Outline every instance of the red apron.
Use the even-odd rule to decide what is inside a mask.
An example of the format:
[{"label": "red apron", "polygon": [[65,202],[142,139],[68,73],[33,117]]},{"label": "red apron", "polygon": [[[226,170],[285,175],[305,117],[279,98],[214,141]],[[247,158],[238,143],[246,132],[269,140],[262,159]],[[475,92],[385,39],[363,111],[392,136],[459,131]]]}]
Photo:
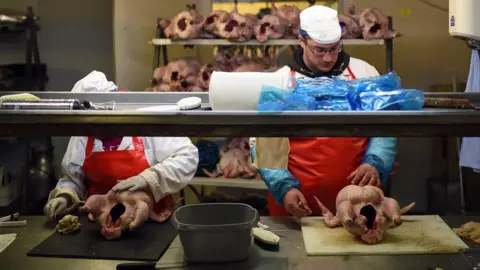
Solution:
[{"label": "red apron", "polygon": [[[86,157],[83,165],[83,169],[87,179],[88,196],[96,194],[106,194],[116,185],[118,180],[124,180],[139,174],[150,167],[144,151],[144,145],[141,138],[137,137],[132,137],[134,150],[109,151],[99,152],[93,152],[94,142],[95,138],[89,136],[86,147]],[[165,213],[165,210],[173,208],[174,202],[171,195],[167,195],[154,205],[154,212],[157,214]]]},{"label": "red apron", "polygon": [[[313,197],[315,196],[328,208],[335,214],[335,205],[336,197],[339,191],[350,183],[346,178],[361,165],[368,145],[368,138],[355,138],[351,137],[341,138],[336,137],[332,138],[320,138],[316,137],[312,138],[307,138],[299,137],[297,138],[289,138],[290,150],[288,160],[288,169],[300,182],[300,190],[305,197],[310,208],[313,216],[320,216],[322,213]],[[268,206],[270,216],[289,216],[283,205],[278,205],[273,197],[269,192],[268,197]],[[356,77],[348,66],[349,80],[354,80]],[[295,71],[291,70],[290,78],[295,78]],[[294,84],[294,80],[289,80]]]}]

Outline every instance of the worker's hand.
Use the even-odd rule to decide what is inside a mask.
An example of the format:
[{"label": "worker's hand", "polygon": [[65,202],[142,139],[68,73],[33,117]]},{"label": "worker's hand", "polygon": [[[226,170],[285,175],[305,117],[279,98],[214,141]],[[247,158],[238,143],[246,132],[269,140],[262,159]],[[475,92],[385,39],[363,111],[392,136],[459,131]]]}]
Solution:
[{"label": "worker's hand", "polygon": [[381,183],[380,181],[380,177],[379,173],[375,167],[369,164],[363,164],[360,166],[353,172],[347,177],[347,180],[351,181],[351,184],[354,185],[364,186],[368,185],[380,187]]},{"label": "worker's hand", "polygon": [[312,212],[308,205],[308,204],[303,194],[297,189],[292,188],[284,195],[283,199],[283,203],[285,208],[287,212],[298,218],[301,218],[310,215]]},{"label": "worker's hand", "polygon": [[134,176],[124,180],[120,180],[112,189],[112,191],[117,192],[123,191],[126,190],[132,191],[143,190],[143,189],[148,188],[148,184],[144,177],[140,176]]},{"label": "worker's hand", "polygon": [[63,197],[56,197],[58,198],[53,198],[49,200],[46,204],[44,208],[44,213],[46,217],[52,220],[56,218],[57,215],[62,215],[67,214],[68,201],[67,198]]}]

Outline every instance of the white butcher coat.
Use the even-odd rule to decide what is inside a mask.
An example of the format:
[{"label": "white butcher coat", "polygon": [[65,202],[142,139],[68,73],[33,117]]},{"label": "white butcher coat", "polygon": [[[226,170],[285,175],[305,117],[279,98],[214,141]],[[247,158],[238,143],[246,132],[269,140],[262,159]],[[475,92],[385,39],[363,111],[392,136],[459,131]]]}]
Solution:
[{"label": "white butcher coat", "polygon": [[[172,194],[177,192],[184,188],[192,179],[196,171],[199,160],[197,147],[193,145],[190,139],[186,137],[141,137],[144,145],[145,153],[147,159],[151,167],[140,174],[148,182],[156,202],[157,202],[167,194]],[[88,137],[72,137],[69,142],[67,149],[61,164],[62,172],[64,175],[58,182],[55,189],[50,194],[49,199],[61,195],[70,195],[73,201],[86,199],[88,195],[84,181],[83,164],[85,159],[86,147]],[[132,137],[124,137],[117,151],[133,149]],[[103,152],[102,141],[95,138],[93,152]],[[72,194],[72,189],[76,194]]]}]

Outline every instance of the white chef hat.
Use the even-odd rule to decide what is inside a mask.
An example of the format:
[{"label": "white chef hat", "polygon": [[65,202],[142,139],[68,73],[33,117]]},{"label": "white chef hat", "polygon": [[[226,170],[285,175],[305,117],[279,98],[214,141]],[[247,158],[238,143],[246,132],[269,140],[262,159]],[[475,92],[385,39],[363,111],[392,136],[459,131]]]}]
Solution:
[{"label": "white chef hat", "polygon": [[338,12],[331,8],[324,6],[319,5],[315,5],[305,9],[300,14],[300,34],[303,36],[308,36],[317,43],[322,44],[330,44],[335,43],[340,40],[341,36],[341,28],[338,17]]}]

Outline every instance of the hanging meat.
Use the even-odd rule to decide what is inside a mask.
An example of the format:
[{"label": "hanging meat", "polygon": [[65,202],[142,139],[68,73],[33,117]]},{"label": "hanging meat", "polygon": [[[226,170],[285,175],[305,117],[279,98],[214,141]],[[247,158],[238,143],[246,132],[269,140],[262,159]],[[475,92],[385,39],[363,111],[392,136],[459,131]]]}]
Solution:
[{"label": "hanging meat", "polygon": [[203,91],[208,91],[211,77],[211,74],[215,71],[225,71],[218,65],[217,65],[210,63],[211,64],[204,65],[201,69],[197,79],[197,86]]},{"label": "hanging meat", "polygon": [[380,39],[391,39],[400,36],[401,34],[393,30],[389,30],[389,26],[388,17],[379,10],[374,8],[367,8],[363,10],[360,14],[355,14],[356,10],[355,6],[351,5],[348,12],[349,14],[348,16],[358,23],[363,39],[367,40]]},{"label": "hanging meat", "polygon": [[261,19],[255,28],[255,35],[258,42],[265,42],[270,39],[280,39],[284,37],[288,30],[289,22],[285,19],[279,16],[271,14],[267,14]]},{"label": "hanging meat", "polygon": [[282,18],[288,21],[288,26],[284,38],[291,38],[295,39],[299,36],[300,24],[300,10],[296,6],[292,5],[284,5],[277,7],[274,0],[271,0],[271,14]]},{"label": "hanging meat", "polygon": [[397,201],[391,198],[385,197],[383,191],[379,188],[372,186],[365,186],[349,185],[342,189],[338,194],[336,200],[336,216],[328,209],[315,197],[325,219],[325,224],[329,227],[336,227],[342,225],[351,234],[370,244],[374,244],[383,240],[385,232],[391,227],[398,226],[402,224],[401,216],[410,210],[416,204],[413,203],[401,209]]},{"label": "hanging meat", "polygon": [[220,152],[220,161],[218,165],[216,170],[212,172],[203,169],[203,172],[208,176],[214,178],[222,175],[226,178],[232,178],[241,177],[246,179],[250,179],[255,177],[257,173],[256,169],[251,165],[250,159],[250,155],[249,138],[233,138],[228,142],[221,147]]},{"label": "hanging meat", "polygon": [[203,16],[198,13],[195,9],[196,9],[195,5],[187,5],[187,11],[180,12],[179,14],[174,17],[171,21],[167,20],[160,20],[159,27],[164,30],[166,37],[175,40],[185,40],[199,38],[202,33],[203,20]]},{"label": "hanging meat", "polygon": [[346,14],[341,15],[337,16],[339,17],[339,21],[342,28],[342,38],[345,39],[354,39],[361,38],[362,36],[362,29],[361,29],[359,24],[359,20],[355,15],[355,6],[351,4]]},{"label": "hanging meat", "polygon": [[229,41],[242,42],[247,41],[252,39],[254,34],[254,28],[258,21],[255,15],[249,14],[242,14],[238,12],[238,4],[235,0],[235,6],[231,13],[223,11],[213,11],[206,19],[204,23],[203,28],[206,32],[214,34],[220,38],[231,40]]},{"label": "hanging meat", "polygon": [[111,191],[103,195],[93,195],[88,198],[79,209],[79,211],[89,213],[88,217],[90,221],[96,221],[101,227],[101,234],[108,240],[112,240],[120,238],[123,232],[137,228],[143,225],[149,219],[162,223],[173,213],[173,209],[167,209],[163,212],[159,214],[153,212],[154,199],[150,193],[145,191],[129,191],[117,192]]},{"label": "hanging meat", "polygon": [[165,72],[163,78],[163,83],[169,85],[169,91],[175,92],[176,91],[187,91],[191,92],[202,91],[196,84],[197,78],[201,68],[201,64],[197,60],[193,58],[183,58],[185,59],[176,60],[169,62],[166,67]]},{"label": "hanging meat", "polygon": [[216,36],[216,37],[225,38],[226,34],[226,30],[225,29],[228,23],[231,19],[232,17],[230,13],[225,11],[214,11],[210,13],[210,14],[205,20],[203,24],[203,30],[208,33],[210,33]]}]

